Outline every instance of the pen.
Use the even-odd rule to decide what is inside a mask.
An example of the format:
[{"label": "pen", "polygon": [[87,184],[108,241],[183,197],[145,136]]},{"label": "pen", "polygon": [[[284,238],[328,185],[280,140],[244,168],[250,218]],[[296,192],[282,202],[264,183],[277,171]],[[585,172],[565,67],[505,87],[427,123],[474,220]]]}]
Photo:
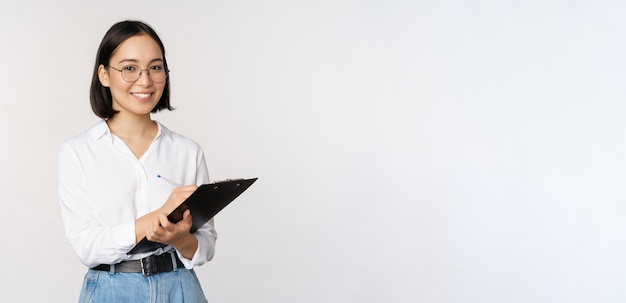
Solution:
[{"label": "pen", "polygon": [[164,177],[159,174],[157,174],[157,178],[161,179],[167,182],[176,187],[180,187],[181,185],[169,179]]}]

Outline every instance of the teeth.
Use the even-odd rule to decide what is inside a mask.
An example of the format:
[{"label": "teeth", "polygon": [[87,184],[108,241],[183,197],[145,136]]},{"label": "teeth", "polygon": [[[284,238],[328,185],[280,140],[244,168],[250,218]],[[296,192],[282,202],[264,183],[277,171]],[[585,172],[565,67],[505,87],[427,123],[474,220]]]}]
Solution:
[{"label": "teeth", "polygon": [[147,94],[133,93],[133,95],[138,97],[141,98],[146,98],[150,97],[151,94]]}]

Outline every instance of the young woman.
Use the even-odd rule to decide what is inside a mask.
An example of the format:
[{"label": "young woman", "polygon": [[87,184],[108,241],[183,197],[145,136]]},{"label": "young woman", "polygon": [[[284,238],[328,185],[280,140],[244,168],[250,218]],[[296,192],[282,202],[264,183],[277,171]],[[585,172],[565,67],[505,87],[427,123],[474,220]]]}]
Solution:
[{"label": "young woman", "polygon": [[[207,302],[193,269],[209,261],[214,255],[216,235],[212,219],[191,235],[191,218],[188,210],[177,224],[167,221],[167,215],[183,201],[201,184],[209,182],[203,151],[198,144],[151,119],[151,114],[163,109],[170,110],[169,75],[164,46],[154,30],[146,24],[138,21],[124,21],[113,25],[105,35],[98,50],[92,80],[90,96],[93,111],[102,120],[87,130],[63,143],[59,151],[58,186],[61,208],[67,237],[79,258],[89,269],[85,277],[80,296],[80,302]],[[127,254],[143,237],[167,245],[154,251],[138,254]]]}]

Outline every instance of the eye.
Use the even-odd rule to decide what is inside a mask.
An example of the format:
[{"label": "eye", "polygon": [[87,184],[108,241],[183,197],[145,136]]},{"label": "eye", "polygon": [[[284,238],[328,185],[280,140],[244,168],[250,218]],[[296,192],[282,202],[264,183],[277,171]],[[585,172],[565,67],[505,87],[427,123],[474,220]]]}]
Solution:
[{"label": "eye", "polygon": [[129,66],[124,66],[122,69],[122,70],[127,71],[134,71],[138,70],[138,67],[133,65],[127,65]]},{"label": "eye", "polygon": [[159,72],[163,70],[164,70],[164,69],[163,65],[153,65],[155,66],[150,66],[150,71]]}]

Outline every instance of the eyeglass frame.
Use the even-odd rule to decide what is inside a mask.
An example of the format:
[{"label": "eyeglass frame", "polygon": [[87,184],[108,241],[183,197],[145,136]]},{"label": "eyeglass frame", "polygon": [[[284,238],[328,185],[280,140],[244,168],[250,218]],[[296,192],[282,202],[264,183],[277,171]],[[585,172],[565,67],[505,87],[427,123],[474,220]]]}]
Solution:
[{"label": "eyeglass frame", "polygon": [[123,70],[121,69],[116,68],[111,65],[107,66],[119,72],[123,80],[128,83],[133,83],[137,82],[141,78],[143,71],[147,71],[148,77],[152,82],[157,83],[162,83],[166,82],[169,75],[170,70],[163,66],[163,69],[165,74],[165,78],[163,81],[159,82],[153,80],[150,74],[150,67],[146,69],[142,69],[138,66],[133,64],[129,65],[126,66],[134,66],[138,67],[139,71],[139,74],[136,80],[132,81],[127,81],[123,75]]}]

